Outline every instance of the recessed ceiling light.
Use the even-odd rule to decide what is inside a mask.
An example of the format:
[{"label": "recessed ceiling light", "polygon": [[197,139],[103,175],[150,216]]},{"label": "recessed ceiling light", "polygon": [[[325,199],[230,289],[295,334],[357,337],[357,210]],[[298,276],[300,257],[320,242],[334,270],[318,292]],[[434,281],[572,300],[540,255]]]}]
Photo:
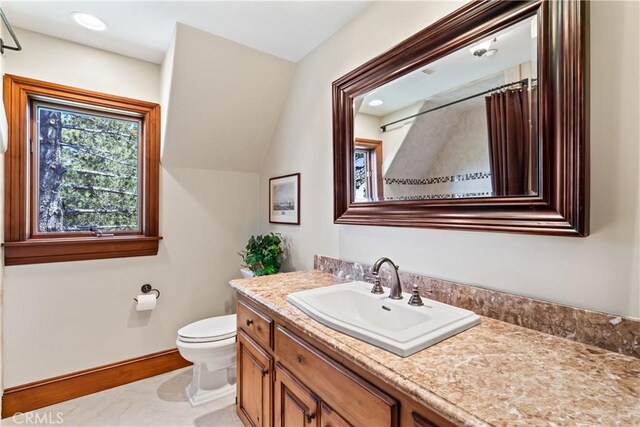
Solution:
[{"label": "recessed ceiling light", "polygon": [[104,31],[107,27],[106,23],[100,19],[90,14],[82,12],[73,12],[71,15],[75,22],[80,25],[88,29],[96,31]]},{"label": "recessed ceiling light", "polygon": [[373,99],[375,100],[371,100],[368,104],[369,106],[373,106],[373,107],[382,105],[384,102],[383,100],[379,99]]}]

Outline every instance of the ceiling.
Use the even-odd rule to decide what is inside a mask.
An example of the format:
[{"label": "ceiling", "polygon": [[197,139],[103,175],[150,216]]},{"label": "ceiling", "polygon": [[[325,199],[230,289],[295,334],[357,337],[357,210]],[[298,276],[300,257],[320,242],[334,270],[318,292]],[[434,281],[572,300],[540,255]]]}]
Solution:
[{"label": "ceiling", "polygon": [[[2,7],[13,26],[18,27],[155,63],[161,63],[171,40],[176,21],[295,63],[333,34],[369,5],[370,1],[154,1],[54,1],[3,0]],[[94,32],[83,28],[74,23],[69,15],[75,11],[91,13],[107,23],[108,29],[103,32]]]}]

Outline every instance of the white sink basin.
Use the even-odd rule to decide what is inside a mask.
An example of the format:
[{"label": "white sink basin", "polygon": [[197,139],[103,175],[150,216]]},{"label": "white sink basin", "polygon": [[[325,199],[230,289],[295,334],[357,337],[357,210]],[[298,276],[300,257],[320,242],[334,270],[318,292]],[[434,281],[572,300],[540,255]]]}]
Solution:
[{"label": "white sink basin", "polygon": [[424,306],[415,307],[407,304],[411,294],[403,293],[403,300],[393,300],[388,297],[388,289],[383,295],[370,293],[373,284],[357,281],[293,293],[287,296],[288,301],[312,318],[331,328],[384,349],[402,357],[408,356],[480,323],[480,317],[470,311],[423,298]]}]

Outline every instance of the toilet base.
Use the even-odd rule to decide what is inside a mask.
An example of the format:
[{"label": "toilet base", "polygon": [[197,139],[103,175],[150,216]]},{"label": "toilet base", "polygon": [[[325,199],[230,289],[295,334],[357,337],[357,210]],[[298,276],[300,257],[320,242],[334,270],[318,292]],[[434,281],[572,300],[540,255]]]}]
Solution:
[{"label": "toilet base", "polygon": [[235,395],[236,391],[236,386],[234,385],[228,384],[219,389],[206,391],[202,390],[193,391],[191,385],[187,386],[185,390],[188,400],[192,407],[195,407],[221,399],[222,399],[228,396]]},{"label": "toilet base", "polygon": [[193,367],[193,377],[191,383],[186,387],[185,391],[190,404],[194,407],[198,406],[232,395],[236,394],[236,368],[235,364],[227,368],[217,369],[212,371],[206,363],[196,363]]}]

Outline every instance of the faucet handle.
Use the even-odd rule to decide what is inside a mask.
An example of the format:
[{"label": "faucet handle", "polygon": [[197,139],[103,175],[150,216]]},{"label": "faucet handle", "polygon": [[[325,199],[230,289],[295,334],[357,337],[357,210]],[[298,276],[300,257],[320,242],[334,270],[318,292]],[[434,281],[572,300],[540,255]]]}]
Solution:
[{"label": "faucet handle", "polygon": [[413,286],[412,296],[409,298],[408,304],[414,306],[423,306],[424,304],[418,291],[418,287],[415,283]]},{"label": "faucet handle", "polygon": [[381,281],[379,275],[375,274],[371,274],[374,280],[374,285],[372,289],[371,288],[371,293],[376,294],[381,294],[385,293],[381,285]]}]

